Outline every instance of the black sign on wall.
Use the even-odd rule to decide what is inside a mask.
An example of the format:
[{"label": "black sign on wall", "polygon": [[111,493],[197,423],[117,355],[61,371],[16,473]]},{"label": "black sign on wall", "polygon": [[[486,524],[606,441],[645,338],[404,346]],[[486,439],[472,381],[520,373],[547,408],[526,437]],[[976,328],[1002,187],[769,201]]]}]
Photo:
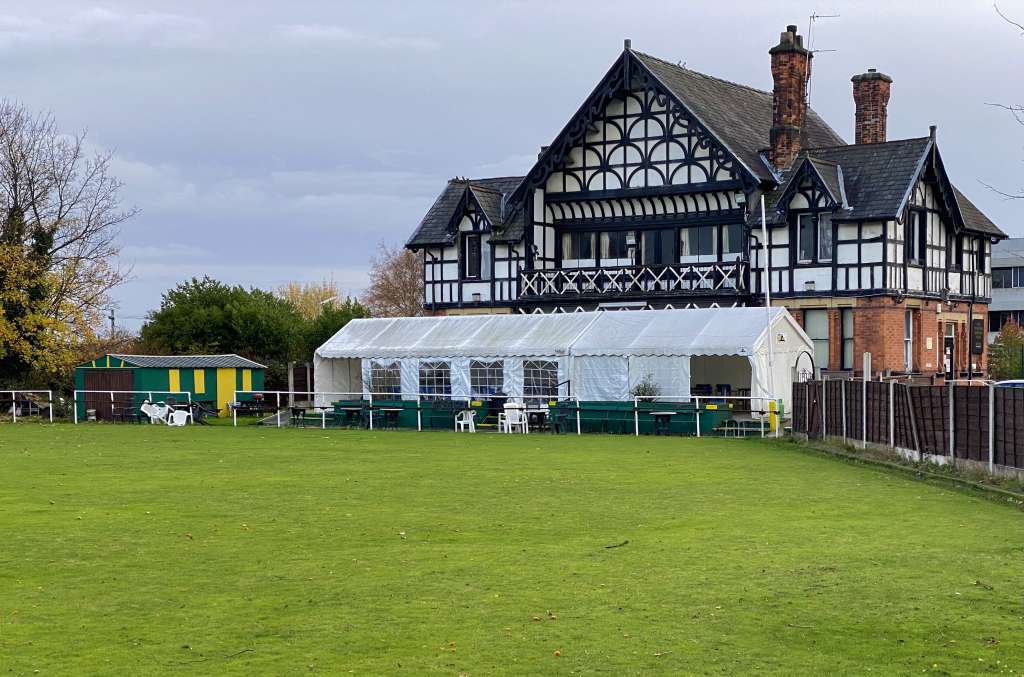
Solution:
[{"label": "black sign on wall", "polygon": [[985,326],[984,319],[972,319],[971,326],[971,354],[976,355],[980,355],[984,352],[985,336]]}]

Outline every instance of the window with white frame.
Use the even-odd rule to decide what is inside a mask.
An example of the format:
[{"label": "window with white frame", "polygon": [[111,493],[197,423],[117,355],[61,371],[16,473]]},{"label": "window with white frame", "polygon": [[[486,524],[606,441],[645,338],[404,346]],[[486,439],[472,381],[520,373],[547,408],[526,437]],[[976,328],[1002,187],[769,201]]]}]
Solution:
[{"label": "window with white frame", "polygon": [[564,267],[589,267],[596,265],[595,250],[595,232],[564,232],[562,236],[562,263]]},{"label": "window with white frame", "polygon": [[558,367],[557,362],[544,360],[526,360],[524,364],[524,397],[528,403],[544,405],[551,399],[557,398],[558,392]]},{"label": "window with white frame", "polygon": [[476,397],[487,397],[504,394],[503,366],[502,361],[484,361],[472,360],[470,366],[471,396]]},{"label": "window with white frame", "polygon": [[424,399],[442,399],[451,395],[451,370],[449,362],[422,362],[419,368],[419,389]]},{"label": "window with white frame", "polygon": [[717,260],[717,245],[716,240],[717,226],[701,226],[697,227],[685,227],[680,229],[680,262],[707,261]]},{"label": "window with white frame", "polygon": [[397,395],[401,393],[400,366],[399,362],[384,363],[382,362],[372,361],[370,368],[370,391],[374,397],[390,395]]},{"label": "window with white frame", "polygon": [[913,311],[907,310],[905,314],[904,343],[904,360],[905,372],[913,372]]},{"label": "window with white frame", "polygon": [[849,308],[841,309],[842,354],[841,361],[841,369],[846,370],[852,370],[854,367],[854,322],[853,309]]},{"label": "window with white frame", "polygon": [[814,357],[815,367],[820,370],[829,368],[829,332],[828,311],[824,309],[806,309],[804,313],[804,328],[814,347]]},{"label": "window with white frame", "polygon": [[834,253],[832,214],[824,212],[817,215],[818,237],[818,261],[831,261]]},{"label": "window with white frame", "polygon": [[605,231],[600,234],[600,257],[602,264],[609,262],[613,263],[622,262],[632,263],[630,259],[628,236],[632,234],[627,231]]},{"label": "window with white frame", "polygon": [[722,227],[722,246],[723,260],[732,259],[732,255],[741,256],[744,252],[745,246],[743,235],[744,233],[743,224],[730,224]]}]

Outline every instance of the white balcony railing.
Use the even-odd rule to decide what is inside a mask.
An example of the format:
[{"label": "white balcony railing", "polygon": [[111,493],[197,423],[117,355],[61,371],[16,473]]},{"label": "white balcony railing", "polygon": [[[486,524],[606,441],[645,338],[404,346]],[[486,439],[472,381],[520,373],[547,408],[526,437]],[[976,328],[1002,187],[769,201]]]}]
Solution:
[{"label": "white balcony railing", "polygon": [[520,297],[524,299],[653,295],[730,295],[747,293],[746,279],[747,263],[742,261],[724,263],[705,263],[603,267],[595,268],[528,270],[520,273]]}]

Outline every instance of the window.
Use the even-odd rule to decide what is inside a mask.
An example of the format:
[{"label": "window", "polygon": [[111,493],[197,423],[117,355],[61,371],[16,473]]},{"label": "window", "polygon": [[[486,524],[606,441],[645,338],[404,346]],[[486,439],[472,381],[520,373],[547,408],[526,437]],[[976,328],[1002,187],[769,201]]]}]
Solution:
[{"label": "window", "polygon": [[472,360],[470,366],[471,396],[476,397],[487,397],[504,394],[503,373],[503,363],[499,361],[480,361]]},{"label": "window", "polygon": [[854,324],[853,309],[846,308],[841,310],[841,334],[842,346],[841,369],[846,370],[852,370],[854,367]]},{"label": "window", "polygon": [[811,339],[814,347],[814,357],[815,367],[819,370],[829,368],[829,332],[828,311],[823,309],[809,309],[804,311],[804,327],[805,331]]},{"label": "window", "polygon": [[553,361],[533,360],[526,360],[524,364],[524,397],[528,402],[532,400],[538,404],[545,404],[549,399],[557,398],[558,392],[558,374],[557,363]]},{"label": "window", "polygon": [[913,371],[913,348],[912,344],[913,338],[913,311],[907,310],[905,314],[904,343],[904,363],[905,371],[909,373]]},{"label": "window", "polygon": [[642,264],[647,265],[666,265],[672,263],[675,259],[675,231],[671,229],[662,229],[658,230],[650,230],[642,232]]},{"label": "window", "polygon": [[977,272],[983,274],[987,272],[987,267],[986,244],[983,239],[979,239],[978,243],[977,260]]},{"label": "window", "polygon": [[449,362],[422,362],[419,368],[419,388],[423,398],[428,400],[441,399],[451,394],[451,372]]},{"label": "window", "polygon": [[803,213],[798,216],[798,259],[802,262],[809,262],[813,260],[814,246],[815,216],[811,213]]},{"label": "window", "polygon": [[630,234],[625,231],[601,232],[601,242],[600,257],[602,261],[609,260],[629,260],[629,249],[626,237]]},{"label": "window", "polygon": [[481,236],[478,234],[465,234],[463,241],[463,260],[464,264],[463,268],[464,278],[471,279],[479,278],[481,269]]},{"label": "window", "polygon": [[722,227],[722,250],[723,256],[732,254],[741,255],[744,253],[743,224],[730,224]]},{"label": "window", "polygon": [[681,228],[680,233],[680,261],[705,260],[713,260],[717,259],[716,248],[716,226],[700,226],[702,227]]},{"label": "window", "polygon": [[950,269],[958,271],[962,269],[963,259],[963,243],[961,235],[948,234],[946,242],[946,262]]},{"label": "window", "polygon": [[909,213],[907,230],[906,231],[906,258],[909,263],[920,265],[924,265],[925,261],[927,237],[926,216],[926,212],[914,210]]},{"label": "window", "polygon": [[818,261],[831,261],[833,257],[833,248],[832,215],[828,213],[820,213],[817,218],[818,224]]},{"label": "window", "polygon": [[562,234],[562,255],[563,263],[569,261],[578,266],[581,261],[593,262],[595,258],[595,249],[594,245],[595,237],[595,233],[591,232],[568,232]]},{"label": "window", "polygon": [[384,363],[372,361],[370,368],[370,391],[375,398],[384,395],[397,395],[401,393],[400,366],[398,362]]},{"label": "window", "polygon": [[1014,268],[993,268],[992,275],[992,284],[993,288],[1010,288],[1014,286],[1013,278]]}]

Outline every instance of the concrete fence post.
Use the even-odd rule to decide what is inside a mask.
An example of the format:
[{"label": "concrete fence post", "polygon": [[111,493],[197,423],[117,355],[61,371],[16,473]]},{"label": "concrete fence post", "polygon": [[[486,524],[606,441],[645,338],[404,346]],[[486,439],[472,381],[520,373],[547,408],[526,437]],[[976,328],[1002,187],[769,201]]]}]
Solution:
[{"label": "concrete fence post", "polygon": [[841,415],[843,441],[846,445],[848,436],[847,432],[846,389],[846,379],[841,380],[841,404],[842,416]]},{"label": "concrete fence post", "polygon": [[994,473],[995,437],[995,407],[994,398],[995,389],[993,385],[988,385],[988,422],[989,426],[988,433],[988,468],[990,473]]},{"label": "concrete fence post", "polygon": [[894,381],[889,381],[889,395],[888,399],[889,409],[889,440],[891,448],[895,449],[895,429],[894,402],[895,396]]}]

